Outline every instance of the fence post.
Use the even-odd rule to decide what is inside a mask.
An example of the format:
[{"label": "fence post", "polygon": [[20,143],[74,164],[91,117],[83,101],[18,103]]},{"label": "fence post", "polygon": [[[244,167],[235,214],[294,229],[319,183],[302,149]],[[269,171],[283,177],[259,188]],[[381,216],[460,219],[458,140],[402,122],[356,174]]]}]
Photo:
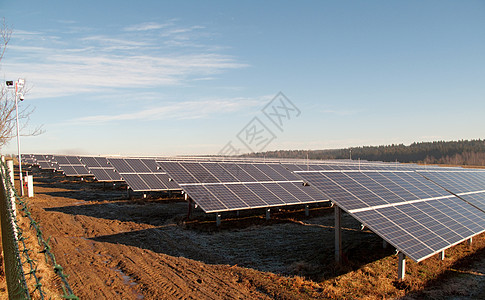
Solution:
[{"label": "fence post", "polygon": [[[13,191],[13,186],[7,181],[10,181],[10,176],[7,176],[7,168],[3,161],[1,162],[0,187],[0,220],[2,239],[2,243],[4,258],[5,274],[9,299],[30,299],[30,297],[25,279],[25,275],[22,266],[18,244],[16,229],[15,217],[13,211],[12,206],[15,201],[15,195]],[[10,198],[13,193],[14,195],[14,199]]]}]

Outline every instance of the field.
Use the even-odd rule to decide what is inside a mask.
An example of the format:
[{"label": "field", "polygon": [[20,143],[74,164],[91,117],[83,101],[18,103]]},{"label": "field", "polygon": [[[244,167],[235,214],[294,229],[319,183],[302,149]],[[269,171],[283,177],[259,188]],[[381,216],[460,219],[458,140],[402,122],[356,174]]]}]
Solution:
[{"label": "field", "polygon": [[[371,299],[394,298],[417,299],[425,298],[436,299],[452,298],[456,299],[485,298],[485,234],[475,237],[471,246],[464,242],[446,251],[446,259],[442,262],[437,255],[418,264],[408,260],[406,280],[397,282],[397,256],[391,246],[384,250],[381,238],[371,232],[360,228],[360,224],[348,215],[343,215],[344,264],[340,266],[334,263],[333,209],[326,205],[312,207],[308,218],[302,209],[273,211],[271,220],[265,221],[264,211],[257,211],[223,214],[222,227],[216,227],[214,216],[195,210],[187,221],[187,204],[179,195],[163,199],[152,197],[128,200],[125,189],[104,187],[102,183],[68,179],[58,174],[38,171],[34,173],[35,197],[30,200],[32,214],[40,223],[45,236],[50,238],[50,244],[59,264],[63,266],[71,287],[80,299],[333,299]],[[37,259],[45,288],[49,296],[60,299],[59,283],[39,255]],[[5,282],[2,268],[0,290],[5,299]]]}]

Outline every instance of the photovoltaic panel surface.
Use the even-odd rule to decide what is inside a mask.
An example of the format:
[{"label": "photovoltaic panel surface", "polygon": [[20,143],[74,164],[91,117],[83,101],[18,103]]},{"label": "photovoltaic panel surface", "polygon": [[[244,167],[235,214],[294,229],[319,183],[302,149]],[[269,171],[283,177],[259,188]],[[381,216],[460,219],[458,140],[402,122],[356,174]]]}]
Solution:
[{"label": "photovoltaic panel surface", "polygon": [[154,159],[136,158],[114,158],[108,157],[107,159],[110,165],[118,172],[121,177],[129,186],[134,191],[157,191],[180,190],[181,188],[174,182],[170,180],[166,173],[159,168]]},{"label": "photovoltaic panel surface", "polygon": [[108,163],[107,157],[80,157],[80,161],[85,165],[98,181],[105,182],[116,182],[123,181],[119,173],[117,173],[113,167]]},{"label": "photovoltaic panel surface", "polygon": [[455,169],[457,170],[448,170],[444,171],[438,170],[422,170],[418,171],[421,175],[467,202],[485,212],[485,170]]},{"label": "photovoltaic panel surface", "polygon": [[52,158],[52,162],[56,163],[58,170],[63,172],[67,176],[93,176],[85,166],[79,159],[79,158],[75,156],[53,155]]},{"label": "photovoltaic panel surface", "polygon": [[39,166],[41,169],[50,170],[56,170],[57,168],[56,164],[51,162],[52,157],[51,155],[47,155],[35,154],[31,156],[35,162],[35,164]]},{"label": "photovoltaic panel surface", "polygon": [[215,212],[270,207],[321,202],[328,201],[323,196],[311,187],[303,186],[303,181],[279,164],[201,161],[157,161],[160,167],[206,212]]},{"label": "photovoltaic panel surface", "polygon": [[395,170],[363,170],[331,171],[327,170],[313,171],[294,171],[300,176],[327,196],[328,198],[405,254],[416,261],[420,261],[457,243],[485,231],[485,213],[468,204],[422,176],[414,171]]}]

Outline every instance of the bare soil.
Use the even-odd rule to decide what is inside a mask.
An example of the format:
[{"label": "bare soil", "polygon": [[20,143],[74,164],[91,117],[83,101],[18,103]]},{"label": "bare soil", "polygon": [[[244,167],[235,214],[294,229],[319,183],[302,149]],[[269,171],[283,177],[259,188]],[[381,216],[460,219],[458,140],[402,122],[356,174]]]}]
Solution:
[{"label": "bare soil", "polygon": [[[309,218],[305,216],[303,207],[273,211],[271,220],[267,221],[262,210],[223,214],[222,227],[216,227],[214,216],[195,209],[190,219],[186,220],[188,204],[178,195],[160,198],[155,195],[129,200],[123,187],[104,187],[102,183],[72,179],[50,172],[34,170],[35,196],[29,200],[33,217],[38,220],[46,238],[50,237],[50,244],[59,264],[63,266],[71,287],[80,299],[348,299],[363,299],[402,298],[406,299],[485,298],[485,238],[483,234],[474,238],[472,246],[463,243],[448,250],[444,262],[436,256],[417,264],[408,260],[406,281],[397,281],[397,257],[393,247],[383,248],[381,239],[371,232],[360,228],[360,224],[347,214],[343,215],[344,266],[334,264],[334,226],[333,209],[325,205],[312,207]],[[48,295],[62,294],[53,283]],[[4,278],[3,269],[0,270],[0,295]],[[56,281],[53,277],[47,276],[45,280]]]}]

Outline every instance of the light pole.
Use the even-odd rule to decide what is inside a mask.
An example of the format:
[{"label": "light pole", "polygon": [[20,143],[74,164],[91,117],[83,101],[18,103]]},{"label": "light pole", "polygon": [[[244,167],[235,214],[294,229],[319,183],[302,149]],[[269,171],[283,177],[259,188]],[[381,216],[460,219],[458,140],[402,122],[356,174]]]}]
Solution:
[{"label": "light pole", "polygon": [[[17,141],[18,154],[19,174],[19,180],[20,184],[21,196],[24,196],[23,181],[22,168],[22,164],[20,146],[20,136],[19,119],[18,106],[18,102],[19,98],[22,102],[24,100],[24,96],[23,95],[20,91],[20,89],[24,87],[25,83],[25,79],[18,79],[15,83],[15,97],[16,115],[16,119]],[[10,86],[14,85],[12,81],[7,81],[5,85]]]}]

